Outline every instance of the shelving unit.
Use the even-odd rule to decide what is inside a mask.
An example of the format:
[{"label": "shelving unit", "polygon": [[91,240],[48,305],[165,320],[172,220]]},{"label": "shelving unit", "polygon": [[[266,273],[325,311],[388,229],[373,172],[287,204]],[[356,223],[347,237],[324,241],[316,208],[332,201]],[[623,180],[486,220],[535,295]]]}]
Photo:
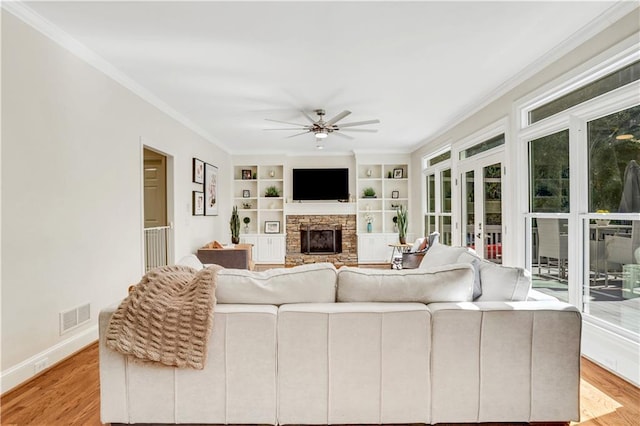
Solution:
[{"label": "shelving unit", "polygon": [[[233,169],[234,189],[233,188],[234,205],[238,206],[238,211],[241,222],[241,232],[240,237],[242,243],[254,244],[253,257],[258,263],[284,263],[285,248],[284,195],[284,165],[253,165],[235,165]],[[265,232],[266,222],[280,222],[280,232],[274,234]],[[279,197],[265,197],[267,188],[274,186],[278,191]],[[243,221],[245,217],[250,217],[250,222],[247,231]]]},{"label": "shelving unit", "polygon": [[[364,162],[356,165],[357,181],[357,216],[358,250],[359,262],[366,263],[389,262],[391,250],[389,244],[398,243],[398,234],[393,219],[397,214],[397,208],[402,205],[409,208],[409,193],[410,189],[408,175],[409,170],[408,163],[384,163]],[[376,194],[375,198],[363,196],[365,188],[373,188]],[[373,218],[371,232],[367,228],[367,217]]]}]

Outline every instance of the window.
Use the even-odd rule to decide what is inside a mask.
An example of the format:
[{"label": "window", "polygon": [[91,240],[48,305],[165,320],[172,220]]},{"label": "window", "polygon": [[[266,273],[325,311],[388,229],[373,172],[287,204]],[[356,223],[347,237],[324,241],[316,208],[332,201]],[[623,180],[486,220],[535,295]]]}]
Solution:
[{"label": "window", "polygon": [[584,102],[640,79],[640,61],[631,64],[619,70],[599,79],[556,99],[529,112],[529,124],[532,124]]},{"label": "window", "polygon": [[423,164],[428,167],[425,168],[425,188],[426,192],[425,196],[426,204],[425,209],[424,224],[425,236],[436,231],[440,233],[440,242],[444,244],[451,244],[452,238],[452,231],[451,222],[452,208],[451,201],[452,193],[451,170],[451,150],[445,152],[432,157],[425,160]]},{"label": "window", "polygon": [[529,142],[530,198],[530,212],[569,212],[569,131],[565,130],[560,132],[533,140]]},{"label": "window", "polygon": [[460,152],[459,155],[459,159],[462,160],[473,156],[489,150],[499,146],[504,145],[505,141],[504,133],[500,135],[495,137],[477,144]]}]

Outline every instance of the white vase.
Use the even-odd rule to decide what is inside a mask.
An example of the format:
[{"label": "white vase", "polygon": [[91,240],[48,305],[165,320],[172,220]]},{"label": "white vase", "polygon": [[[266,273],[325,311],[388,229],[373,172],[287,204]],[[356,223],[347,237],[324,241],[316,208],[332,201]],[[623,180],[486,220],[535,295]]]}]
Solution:
[{"label": "white vase", "polygon": [[634,257],[636,261],[637,264],[640,264],[640,247],[638,247],[634,252]]}]

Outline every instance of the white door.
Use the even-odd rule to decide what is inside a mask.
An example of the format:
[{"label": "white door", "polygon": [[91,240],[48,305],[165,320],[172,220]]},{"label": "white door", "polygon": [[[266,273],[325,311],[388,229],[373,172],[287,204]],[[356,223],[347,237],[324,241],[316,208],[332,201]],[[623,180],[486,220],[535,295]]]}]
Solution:
[{"label": "white door", "polygon": [[503,166],[501,153],[487,156],[463,165],[460,169],[460,200],[462,224],[461,245],[474,249],[479,256],[496,263],[502,263],[502,237],[503,231],[502,198],[502,186]]}]

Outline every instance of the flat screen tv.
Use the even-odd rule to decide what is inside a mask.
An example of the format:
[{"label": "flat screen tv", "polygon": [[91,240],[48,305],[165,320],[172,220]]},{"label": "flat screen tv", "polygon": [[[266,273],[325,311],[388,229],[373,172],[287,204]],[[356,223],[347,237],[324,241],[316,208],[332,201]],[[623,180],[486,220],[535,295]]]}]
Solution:
[{"label": "flat screen tv", "polygon": [[347,200],[349,197],[349,176],[347,168],[316,168],[312,169],[293,169],[293,200]]}]

